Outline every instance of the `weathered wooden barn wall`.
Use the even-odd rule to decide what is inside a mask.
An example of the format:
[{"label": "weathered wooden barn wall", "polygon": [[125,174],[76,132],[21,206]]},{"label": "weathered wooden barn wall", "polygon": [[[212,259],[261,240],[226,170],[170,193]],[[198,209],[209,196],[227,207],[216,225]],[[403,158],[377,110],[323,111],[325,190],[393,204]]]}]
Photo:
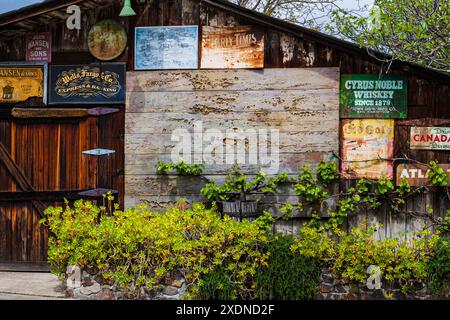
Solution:
[{"label": "weathered wooden barn wall", "polygon": [[[177,142],[172,140],[172,133],[180,129],[188,129],[193,139],[195,121],[201,121],[203,131],[213,129],[219,130],[225,136],[226,130],[235,128],[244,131],[250,129],[266,129],[269,133],[272,128],[279,132],[279,149],[275,149],[280,165],[272,174],[284,171],[295,174],[300,164],[313,163],[331,158],[333,152],[338,153],[339,103],[338,99],[339,73],[338,68],[293,68],[289,69],[167,71],[129,72],[128,77],[125,130],[125,205],[130,206],[143,202],[159,209],[164,205],[173,204],[179,195],[187,196],[187,200],[199,200],[201,184],[197,183],[191,178],[180,177],[175,179],[158,176],[154,166],[159,159],[171,161],[171,153]],[[205,174],[220,182],[232,167],[232,163],[227,165],[215,164],[206,166]],[[248,159],[243,171],[248,174],[255,174],[261,169],[269,171],[262,163],[251,165]],[[233,145],[246,136],[233,140],[224,138],[217,150],[221,148],[224,153],[228,143]],[[211,144],[205,137],[200,152],[207,151],[206,147]],[[185,146],[190,148],[196,143],[190,137]],[[247,153],[248,149],[237,149],[236,153]],[[266,145],[274,142],[270,136]]]},{"label": "weathered wooden barn wall", "polygon": [[[348,73],[377,74],[386,70],[387,66],[363,51],[339,44],[306,32],[294,31],[280,24],[264,24],[261,19],[250,16],[237,10],[232,12],[211,1],[184,1],[154,1],[147,13],[139,17],[138,26],[165,25],[182,25],[197,24],[201,26],[223,26],[258,25],[265,30],[265,68],[297,68],[338,67],[341,74]],[[449,95],[447,77],[400,64],[394,63],[390,72],[407,74],[409,80],[408,87],[408,120],[396,121],[394,148],[396,157],[408,156],[425,162],[434,159],[447,163],[450,154],[445,151],[433,151],[409,150],[408,139],[410,120],[427,118],[434,125],[445,125],[436,123],[437,119],[450,119],[450,111],[447,107]],[[137,173],[126,177],[126,182],[131,195],[129,204],[136,203],[136,198],[145,198],[150,206],[161,209],[170,204],[181,195],[190,195],[192,200],[201,198],[192,194],[198,194],[200,186],[195,184],[200,180],[172,177],[150,177],[155,170],[152,166],[156,158],[150,157],[152,161],[146,162],[147,156],[136,154],[140,152],[168,152],[170,145],[165,144],[157,134],[150,139],[164,143],[156,147],[154,142],[148,143],[149,138],[134,136],[132,140],[127,138],[126,167]],[[377,222],[384,225],[378,231],[378,238],[396,235],[402,231],[417,230],[423,221],[403,215],[393,215],[386,206],[377,212],[363,212],[349,220],[349,228],[367,220],[373,223]],[[408,200],[407,206],[408,210],[424,211],[427,204],[435,208],[437,214],[443,214],[448,205],[447,199],[441,195],[430,194]],[[175,110],[186,103],[197,103],[202,98],[205,105],[211,108],[196,106],[196,112],[228,112],[206,97],[196,93],[192,98],[178,100],[178,104],[168,106],[169,111]],[[134,99],[129,104],[131,112],[137,112],[140,106],[144,110],[145,100],[150,106],[155,105],[155,113],[161,106],[161,100],[156,102],[147,96]],[[295,221],[279,222],[277,229],[294,233],[300,223]],[[282,169],[293,170],[300,163],[308,159],[300,157],[294,161],[283,160],[287,165]],[[225,173],[229,168],[225,166],[220,168],[207,168],[206,172]],[[275,202],[288,200],[295,201],[295,197],[287,194],[276,198]],[[343,181],[340,188],[345,189],[353,185],[354,181]],[[317,162],[321,157],[320,152],[310,152],[307,158],[312,159],[315,154]],[[137,150],[135,157],[128,154],[130,149]],[[252,168],[244,167],[244,171],[252,173]],[[142,174],[148,176],[144,179],[136,177]],[[127,130],[141,130],[127,126]],[[224,119],[224,114],[219,114],[218,119]],[[241,98],[234,104],[239,106]],[[152,119],[148,116],[148,122],[152,124]],[[184,118],[180,118],[178,123],[182,123]],[[152,92],[152,98],[158,96]],[[135,196],[142,192],[142,197]],[[161,159],[168,160],[166,155]]]},{"label": "weathered wooden barn wall", "polygon": [[[183,25],[216,26],[257,25],[263,29],[265,41],[264,68],[339,68],[340,73],[378,73],[387,67],[366,52],[311,32],[302,31],[280,22],[270,21],[242,10],[226,8],[220,1],[198,0],[150,0],[151,6],[134,7],[138,13],[136,17],[122,18],[118,16],[122,3],[114,0],[80,1],[82,7],[82,30],[67,30],[65,23],[66,14],[64,7],[0,27],[0,61],[23,61],[25,57],[25,33],[52,31],[53,63],[58,64],[90,63],[97,61],[87,50],[87,35],[90,28],[96,21],[108,18],[118,20],[128,31],[128,48],[116,61],[127,62],[128,71],[134,71],[134,27],[141,26]],[[82,186],[114,188],[124,195],[124,135],[125,121],[124,106],[118,106],[121,112],[99,118],[70,121],[16,120],[11,117],[11,107],[0,106],[0,139],[29,180],[33,180],[33,188],[41,190],[61,190],[67,192],[75,190]],[[449,93],[448,77],[407,64],[393,63],[392,72],[406,74],[409,80],[408,101],[408,119],[396,121],[394,156],[407,156],[423,161],[437,159],[441,162],[447,162],[450,155],[448,151],[409,150],[409,127],[413,125],[448,126],[450,122]],[[45,258],[46,235],[43,228],[37,225],[38,215],[29,199],[37,196],[32,191],[19,195],[4,194],[0,204],[2,212],[0,224],[0,259],[19,261],[41,261]],[[196,179],[190,182],[173,177],[147,181],[139,187],[146,193],[153,192],[164,195],[154,199],[153,206],[165,207],[179,195],[194,193]],[[90,165],[83,161],[79,153],[79,138],[91,136],[94,146],[117,150],[112,158],[98,159],[95,173],[88,173]],[[380,237],[420,223],[409,218],[392,217],[387,209],[374,213],[363,213],[352,220],[350,226],[368,216],[394,228],[380,230]],[[442,213],[448,202],[444,196],[430,195],[410,200],[407,205],[410,210],[423,209],[429,204]],[[127,160],[127,166],[133,166],[138,174],[153,174],[155,169],[137,154],[134,160]],[[225,109],[201,93],[168,108],[174,112],[184,103],[194,103],[201,99],[214,108]],[[15,190],[4,165],[0,165],[0,192],[10,192]],[[285,168],[295,168],[298,162],[306,160],[302,156],[319,160],[322,156],[321,152],[312,152],[307,155],[299,153],[297,159],[291,158]],[[288,221],[282,228],[291,232],[298,227],[297,221]],[[200,105],[192,110],[199,117],[210,110]],[[32,142],[30,138],[42,131],[41,136],[50,137],[48,141],[55,141],[52,145],[42,138]],[[42,107],[42,101],[32,101],[19,106]],[[142,100],[137,99],[129,104],[136,110],[143,104]],[[150,153],[160,151],[163,147],[154,145],[146,150]],[[138,149],[147,141],[142,138],[132,143]],[[234,96],[239,106],[245,100],[245,95]],[[65,148],[56,153],[57,140]],[[44,204],[52,203],[55,199],[45,196]],[[294,97],[285,96],[284,108]],[[342,187],[347,188],[354,181],[342,182]],[[225,117],[227,110],[221,110],[218,119]],[[57,132],[60,127],[61,136],[57,139],[52,137]],[[28,152],[25,160],[24,150],[35,150],[32,154]],[[92,129],[87,133],[86,125]],[[77,172],[83,172],[80,179]],[[305,103],[311,104],[309,97]],[[321,96],[316,99],[328,99]]]},{"label": "weathered wooden barn wall", "polygon": [[[48,232],[47,228],[39,223],[44,208],[50,205],[62,205],[64,197],[70,200],[80,198],[77,192],[101,188],[119,190],[119,200],[122,204],[123,195],[124,155],[123,150],[124,132],[124,105],[109,105],[110,108],[118,108],[119,112],[97,117],[61,118],[39,118],[21,119],[13,117],[12,112],[13,107],[26,108],[64,109],[71,108],[94,108],[100,105],[66,106],[55,105],[45,106],[41,99],[32,99],[27,102],[0,106],[0,194],[0,262],[15,263],[41,262],[46,261]],[[27,32],[37,32],[52,31],[52,64],[87,64],[96,61],[88,52],[86,37],[91,25],[100,19],[117,17],[119,11],[118,4],[95,7],[91,3],[90,7],[84,7],[82,17],[84,27],[80,30],[67,30],[64,18],[68,15],[59,11],[38,17],[34,20],[26,23],[31,29]],[[0,27],[0,61],[25,61],[25,32],[12,31],[10,36],[4,33],[9,27]],[[84,156],[81,151],[99,148],[115,150],[114,154],[101,157]],[[126,52],[116,61],[126,61],[127,57]],[[127,20],[121,22],[128,28]]]}]

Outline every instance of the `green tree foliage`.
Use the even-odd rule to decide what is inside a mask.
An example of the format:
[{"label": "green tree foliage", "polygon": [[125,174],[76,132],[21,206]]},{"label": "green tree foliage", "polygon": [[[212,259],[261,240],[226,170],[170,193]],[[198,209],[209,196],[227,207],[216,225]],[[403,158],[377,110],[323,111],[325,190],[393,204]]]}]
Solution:
[{"label": "green tree foliage", "polygon": [[446,71],[450,71],[450,44],[449,40],[450,28],[450,2],[446,0],[375,0],[375,5],[368,16],[357,15],[345,9],[337,9],[333,11],[332,22],[326,27],[330,31],[338,31],[340,35],[358,44],[362,47],[367,47],[374,56],[389,63],[391,59],[382,58],[377,52],[389,55],[394,59],[416,62],[425,66]]}]

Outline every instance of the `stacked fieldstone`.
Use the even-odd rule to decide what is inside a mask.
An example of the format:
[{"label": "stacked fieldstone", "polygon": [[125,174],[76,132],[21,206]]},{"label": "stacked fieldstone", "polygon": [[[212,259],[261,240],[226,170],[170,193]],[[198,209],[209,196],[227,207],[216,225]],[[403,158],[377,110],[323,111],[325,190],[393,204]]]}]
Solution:
[{"label": "stacked fieldstone", "polygon": [[[383,284],[381,289],[370,290],[365,284],[353,283],[339,279],[332,274],[329,270],[323,268],[320,278],[320,283],[318,291],[314,297],[317,300],[377,300],[392,299],[401,300],[410,299],[419,300],[436,299],[438,297],[434,297],[424,283],[417,283],[413,286],[408,294],[402,293],[400,285],[395,285],[390,287]],[[450,292],[444,297],[439,297],[446,299],[450,298]]]},{"label": "stacked fieldstone", "polygon": [[128,299],[151,300],[180,300],[186,291],[186,281],[179,272],[170,277],[165,285],[161,285],[158,289],[148,290],[141,288],[141,290],[135,290],[132,288],[125,290],[119,287],[117,282],[110,282],[104,279],[100,273],[83,271],[79,268],[75,266],[69,266],[67,269],[67,284],[66,295],[71,298],[83,300],[119,300]]},{"label": "stacked fieldstone", "polygon": [[[181,300],[187,288],[185,279],[180,272],[174,274],[169,277],[164,285],[160,285],[157,289],[149,290],[142,288],[138,290],[129,289],[129,291],[119,287],[117,282],[112,283],[105,280],[100,273],[91,271],[82,270],[74,265],[67,268],[67,287],[66,292],[67,296],[75,299],[90,300],[116,300],[129,299],[152,300]],[[422,300],[438,298],[431,295],[425,284],[421,283],[417,284],[412,288],[411,292],[406,295],[402,292],[400,286],[387,287],[383,283],[381,289],[369,290],[365,284],[348,282],[338,278],[331,273],[328,269],[322,269],[318,291],[313,298],[316,300],[370,300],[397,299],[401,300],[408,299],[417,299]],[[449,299],[450,295],[450,292],[444,297],[439,298]]]}]

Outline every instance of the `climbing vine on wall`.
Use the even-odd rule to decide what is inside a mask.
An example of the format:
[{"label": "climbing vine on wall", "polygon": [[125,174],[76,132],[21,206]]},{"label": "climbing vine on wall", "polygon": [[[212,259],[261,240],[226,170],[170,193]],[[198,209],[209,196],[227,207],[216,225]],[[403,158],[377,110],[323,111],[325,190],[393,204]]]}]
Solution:
[{"label": "climbing vine on wall", "polygon": [[[181,158],[178,163],[157,161],[156,167],[158,174],[166,174],[174,172],[180,175],[202,176],[207,182],[200,192],[208,202],[223,201],[228,201],[241,192],[247,193],[276,194],[278,187],[285,184],[292,185],[298,199],[297,204],[285,203],[280,209],[277,218],[288,219],[295,217],[296,212],[302,212],[306,206],[316,205],[311,213],[312,217],[319,216],[322,205],[325,201],[334,200],[335,205],[333,209],[328,208],[326,213],[335,223],[342,224],[349,215],[356,214],[360,208],[377,209],[385,202],[394,213],[405,213],[426,218],[430,221],[429,227],[435,227],[443,232],[450,232],[450,212],[444,217],[434,217],[433,212],[429,207],[425,212],[417,212],[405,211],[404,205],[407,199],[422,193],[428,192],[429,188],[425,186],[417,187],[411,187],[404,178],[396,186],[391,180],[384,178],[378,180],[364,179],[357,180],[355,186],[345,191],[330,194],[330,186],[339,181],[341,175],[337,168],[336,163],[331,161],[327,162],[321,161],[313,172],[308,165],[304,165],[296,177],[283,172],[269,178],[262,170],[252,179],[245,175],[235,166],[227,176],[224,182],[220,184],[203,176],[204,165],[195,164],[187,164]],[[428,164],[429,170],[429,178],[433,189],[438,187],[447,189],[447,174],[438,165],[436,161],[432,161]]]}]

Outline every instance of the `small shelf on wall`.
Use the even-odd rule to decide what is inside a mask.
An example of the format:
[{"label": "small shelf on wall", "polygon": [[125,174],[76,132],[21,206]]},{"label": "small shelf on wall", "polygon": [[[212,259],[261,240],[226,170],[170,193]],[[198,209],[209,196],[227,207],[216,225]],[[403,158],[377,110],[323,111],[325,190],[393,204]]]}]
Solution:
[{"label": "small shelf on wall", "polygon": [[98,156],[109,155],[115,153],[115,150],[111,150],[107,149],[97,148],[98,149],[94,149],[82,151],[82,154],[87,155],[94,156]]}]

